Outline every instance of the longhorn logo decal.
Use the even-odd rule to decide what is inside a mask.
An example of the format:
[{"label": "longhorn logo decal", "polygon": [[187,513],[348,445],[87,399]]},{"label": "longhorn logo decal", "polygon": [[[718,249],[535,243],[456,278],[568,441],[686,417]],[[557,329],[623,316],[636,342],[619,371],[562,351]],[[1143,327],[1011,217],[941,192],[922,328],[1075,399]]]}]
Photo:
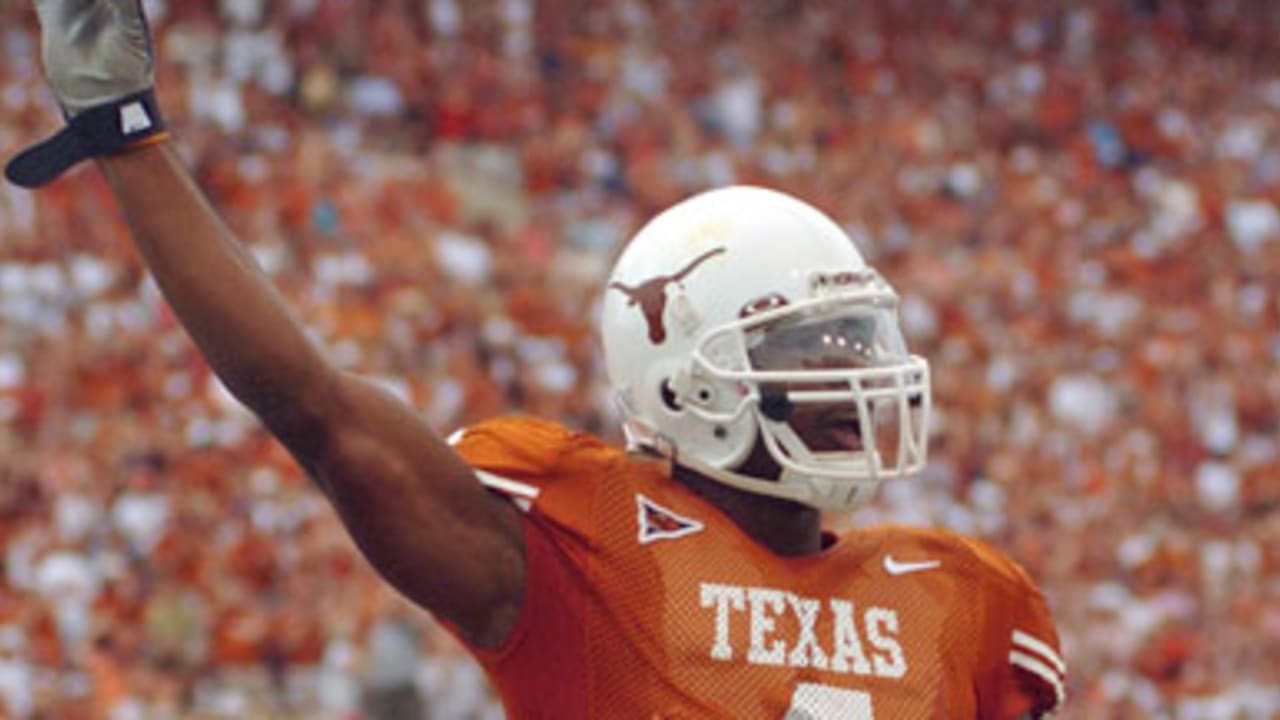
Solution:
[{"label": "longhorn logo decal", "polygon": [[653,344],[659,345],[665,342],[667,335],[663,317],[667,301],[666,289],[668,285],[680,282],[702,263],[714,256],[726,252],[726,247],[720,247],[708,251],[690,261],[686,266],[674,274],[661,276],[645,281],[633,288],[616,281],[609,284],[608,288],[622,291],[628,298],[628,306],[639,305],[648,325],[648,337]]}]

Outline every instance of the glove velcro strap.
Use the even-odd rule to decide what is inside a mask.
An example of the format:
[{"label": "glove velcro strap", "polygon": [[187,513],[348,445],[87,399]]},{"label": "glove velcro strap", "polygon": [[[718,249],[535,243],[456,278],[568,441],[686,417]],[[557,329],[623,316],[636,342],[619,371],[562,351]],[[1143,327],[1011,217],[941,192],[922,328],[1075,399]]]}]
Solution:
[{"label": "glove velcro strap", "polygon": [[50,138],[24,151],[12,159],[5,169],[5,176],[13,183],[23,187],[36,188],[51,182],[72,166],[86,159],[123,151],[133,146],[149,144],[156,136],[165,132],[165,124],[152,88],[89,109],[71,118],[67,126]]}]

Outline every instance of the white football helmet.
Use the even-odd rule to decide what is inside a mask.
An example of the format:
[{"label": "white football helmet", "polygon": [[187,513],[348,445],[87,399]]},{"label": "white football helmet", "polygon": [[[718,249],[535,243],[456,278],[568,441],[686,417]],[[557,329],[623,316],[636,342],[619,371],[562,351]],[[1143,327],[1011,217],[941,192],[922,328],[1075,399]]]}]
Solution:
[{"label": "white football helmet", "polygon": [[[864,260],[844,231],[816,208],[778,191],[738,186],[702,193],[668,208],[640,230],[617,260],[604,292],[602,334],[607,370],[624,417],[628,441],[733,487],[825,509],[848,510],[868,501],[881,479],[919,472],[926,460],[930,388],[928,362],[908,352],[898,326],[896,293]],[[779,477],[753,477],[736,471],[761,442],[781,469]]]}]

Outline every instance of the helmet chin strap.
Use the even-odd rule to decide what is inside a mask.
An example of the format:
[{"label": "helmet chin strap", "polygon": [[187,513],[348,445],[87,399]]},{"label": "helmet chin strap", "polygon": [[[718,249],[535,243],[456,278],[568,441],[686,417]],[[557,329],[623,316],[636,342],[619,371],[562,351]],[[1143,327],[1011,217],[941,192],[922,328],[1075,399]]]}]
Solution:
[{"label": "helmet chin strap", "polygon": [[830,479],[803,474],[788,468],[782,471],[778,484],[795,486],[800,485],[808,486],[815,499],[809,503],[815,507],[828,510],[851,511],[858,509],[873,498],[878,483],[856,482],[837,482]]}]

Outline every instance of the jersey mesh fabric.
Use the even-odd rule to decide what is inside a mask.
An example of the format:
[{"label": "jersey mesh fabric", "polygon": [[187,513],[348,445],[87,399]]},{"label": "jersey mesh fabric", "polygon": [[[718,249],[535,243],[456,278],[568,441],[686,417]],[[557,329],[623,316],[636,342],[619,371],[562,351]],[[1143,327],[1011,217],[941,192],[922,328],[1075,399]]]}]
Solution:
[{"label": "jersey mesh fabric", "polygon": [[[949,533],[908,528],[876,528],[847,533],[817,555],[781,559],[751,540],[714,507],[667,478],[660,464],[633,459],[594,440],[536,420],[510,419],[488,423],[465,434],[456,447],[475,467],[503,478],[528,501],[528,521],[542,536],[527,548],[530,571],[520,641],[481,658],[510,706],[524,717],[661,718],[1002,718],[1049,709],[1059,701],[1058,676],[1022,670],[1010,664],[1011,652],[1024,650],[1050,668],[1057,659],[1057,638],[1042,598],[1018,567],[995,550]],[[546,692],[547,677],[533,683],[531,676],[557,662],[574,693]],[[1023,646],[1010,644],[1019,632]]]}]

